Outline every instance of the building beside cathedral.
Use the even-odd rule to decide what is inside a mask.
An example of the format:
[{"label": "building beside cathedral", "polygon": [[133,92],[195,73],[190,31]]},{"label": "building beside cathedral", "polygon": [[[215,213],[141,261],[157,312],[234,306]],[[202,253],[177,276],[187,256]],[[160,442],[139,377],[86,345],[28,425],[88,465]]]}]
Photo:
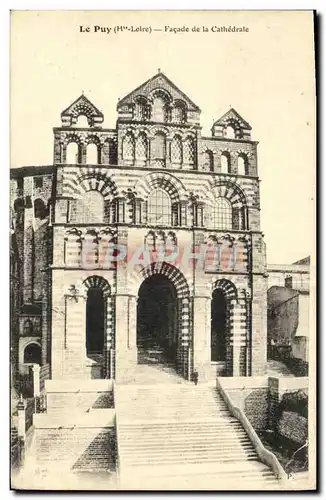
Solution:
[{"label": "building beside cathedral", "polygon": [[159,363],[173,367],[181,377],[191,380],[195,371],[201,382],[217,375],[236,376],[264,375],[266,369],[267,351],[267,283],[265,245],[260,225],[260,203],[257,164],[257,142],[251,138],[251,126],[232,108],[213,124],[210,137],[201,135],[200,108],[161,72],[118,101],[116,129],[103,128],[104,115],[84,94],[61,113],[61,126],[54,128],[53,165],[27,166],[11,169],[12,349],[12,368],[16,374],[24,374],[31,362],[47,366],[52,379],[77,379],[114,378],[118,382],[131,382],[140,364]]}]

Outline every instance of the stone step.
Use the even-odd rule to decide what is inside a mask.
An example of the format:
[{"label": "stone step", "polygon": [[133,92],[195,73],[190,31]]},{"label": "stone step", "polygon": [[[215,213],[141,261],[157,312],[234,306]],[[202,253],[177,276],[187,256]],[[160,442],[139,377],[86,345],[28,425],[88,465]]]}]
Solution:
[{"label": "stone step", "polygon": [[245,434],[237,435],[239,434],[230,434],[226,436],[216,437],[214,435],[204,434],[196,434],[192,436],[188,435],[171,434],[171,435],[148,436],[140,435],[135,436],[119,435],[119,446],[135,445],[140,446],[143,444],[155,446],[163,445],[166,443],[173,445],[180,443],[185,445],[183,446],[189,446],[198,443],[213,443],[222,447],[232,446],[238,444],[252,443]]},{"label": "stone step", "polygon": [[217,463],[198,463],[183,465],[185,464],[175,464],[172,471],[169,465],[162,465],[158,466],[154,465],[146,468],[140,465],[128,466],[126,465],[125,471],[130,474],[132,473],[140,476],[144,474],[149,477],[152,475],[176,476],[187,475],[212,474],[230,474],[230,475],[243,473],[247,474],[254,473],[261,473],[270,471],[269,467],[259,461],[238,461],[234,460],[233,463],[228,462],[216,464]]},{"label": "stone step", "polygon": [[[223,456],[219,455],[211,454],[207,456],[199,453],[195,454],[184,455],[176,457],[177,456],[160,457],[155,460],[155,465],[161,465],[168,464],[172,465],[180,463],[204,463],[213,462],[217,463],[221,462],[248,461],[257,459],[257,455],[254,453],[250,453],[241,455],[238,453]],[[139,456],[138,455],[134,457],[127,457],[120,460],[120,464],[149,465],[153,465],[153,457],[149,456],[145,457]]]},{"label": "stone step", "polygon": [[169,421],[163,420],[159,423],[142,421],[135,421],[126,423],[122,421],[119,425],[119,431],[121,432],[125,431],[129,432],[133,431],[142,430],[155,433],[168,429],[172,431],[172,429],[186,431],[186,430],[196,432],[199,430],[207,430],[213,432],[220,431],[223,429],[230,430],[243,429],[240,423],[241,422],[218,419],[210,422],[204,421],[202,422],[197,420],[193,421],[189,421],[185,420],[184,422],[176,421]]},{"label": "stone step", "polygon": [[197,436],[193,439],[189,440],[184,438],[170,438],[155,440],[154,438],[141,440],[128,439],[120,440],[119,445],[120,450],[128,449],[129,450],[136,449],[160,447],[162,449],[168,446],[175,448],[179,447],[190,448],[202,447],[218,447],[224,449],[228,446],[232,446],[234,448],[239,448],[249,446],[253,448],[252,442],[245,438],[240,439],[235,437],[217,440],[211,440],[207,435],[205,438]]},{"label": "stone step", "polygon": [[191,446],[185,447],[181,442],[179,446],[162,446],[156,447],[142,446],[131,448],[133,447],[120,447],[120,451],[125,451],[129,457],[138,457],[146,455],[153,457],[158,455],[161,456],[163,451],[165,457],[178,455],[183,456],[197,453],[206,458],[207,456],[212,454],[220,456],[226,456],[235,455],[240,456],[256,452],[250,442],[244,445],[232,446],[232,450],[229,450],[216,444],[211,446],[201,445]]}]

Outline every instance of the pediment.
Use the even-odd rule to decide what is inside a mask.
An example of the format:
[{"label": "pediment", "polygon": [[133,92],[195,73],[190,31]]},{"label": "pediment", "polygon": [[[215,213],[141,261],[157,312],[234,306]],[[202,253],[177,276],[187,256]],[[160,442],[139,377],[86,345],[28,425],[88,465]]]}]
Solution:
[{"label": "pediment", "polygon": [[138,97],[144,97],[148,99],[157,91],[165,93],[171,102],[182,101],[185,103],[189,111],[193,111],[200,112],[200,108],[183,92],[165,75],[163,73],[159,72],[120,100],[118,104],[118,109],[123,106],[134,104]]},{"label": "pediment", "polygon": [[61,113],[61,118],[63,126],[70,126],[76,124],[80,115],[86,116],[89,126],[99,125],[103,122],[104,116],[102,112],[83,94],[74,101],[74,102]]}]

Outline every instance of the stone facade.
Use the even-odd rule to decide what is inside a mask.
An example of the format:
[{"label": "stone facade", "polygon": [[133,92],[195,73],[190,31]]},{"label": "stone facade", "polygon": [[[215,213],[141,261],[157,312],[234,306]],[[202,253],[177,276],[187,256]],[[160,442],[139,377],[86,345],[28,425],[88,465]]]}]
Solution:
[{"label": "stone facade", "polygon": [[[102,129],[103,115],[83,94],[61,114],[61,127],[54,127],[54,160],[52,166],[22,167],[11,171],[11,197],[15,237],[22,266],[19,291],[21,304],[15,335],[24,349],[33,342],[40,351],[42,365],[50,363],[52,379],[115,378],[118,382],[130,380],[132,372],[137,368],[137,304],[139,289],[144,281],[155,275],[164,276],[172,284],[175,294],[175,364],[180,375],[189,380],[197,370],[200,382],[212,374],[211,339],[212,306],[214,293],[223,298],[225,310],[224,336],[225,356],[215,364],[217,372],[232,376],[261,375],[265,373],[267,337],[266,325],[267,289],[265,246],[260,226],[259,182],[257,168],[257,142],[251,139],[251,126],[232,108],[213,125],[211,138],[201,136],[200,109],[162,73],[159,73],[118,102],[116,129]],[[103,349],[100,357],[91,359],[86,354],[87,302],[91,289],[100,290],[105,326]],[[80,115],[86,116],[86,126],[79,126]]]}]

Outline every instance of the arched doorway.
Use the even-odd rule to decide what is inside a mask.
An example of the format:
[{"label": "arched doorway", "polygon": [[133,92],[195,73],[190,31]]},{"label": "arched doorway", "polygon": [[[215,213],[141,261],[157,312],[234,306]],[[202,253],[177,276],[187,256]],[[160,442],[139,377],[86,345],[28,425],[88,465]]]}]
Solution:
[{"label": "arched doorway", "polygon": [[216,288],[213,292],[211,303],[211,362],[225,362],[226,358],[227,328],[227,303],[226,298],[222,290]]},{"label": "arched doorway", "polygon": [[137,308],[137,351],[139,364],[162,364],[171,365],[176,367],[177,363],[178,333],[178,307],[177,292],[172,281],[162,274],[155,274],[145,279],[139,289]]},{"label": "arched doorway", "polygon": [[28,364],[31,363],[37,364],[41,365],[41,347],[37,344],[34,342],[29,344],[25,347],[24,354],[24,363]]},{"label": "arched doorway", "polygon": [[86,314],[86,348],[87,356],[92,357],[104,354],[103,353],[104,345],[105,319],[105,303],[102,289],[97,287],[90,287],[87,293]]}]

